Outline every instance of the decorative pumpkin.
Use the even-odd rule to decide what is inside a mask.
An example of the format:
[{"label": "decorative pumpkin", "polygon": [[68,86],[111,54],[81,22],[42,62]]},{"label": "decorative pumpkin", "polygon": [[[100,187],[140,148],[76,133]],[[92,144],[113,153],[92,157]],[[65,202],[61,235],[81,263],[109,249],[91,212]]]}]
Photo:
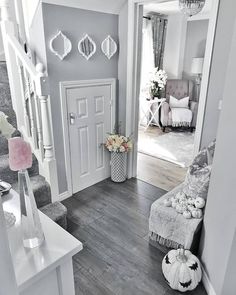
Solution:
[{"label": "decorative pumpkin", "polygon": [[171,197],[171,202],[177,201],[177,198],[175,197]]},{"label": "decorative pumpkin", "polygon": [[183,217],[187,219],[191,219],[192,215],[190,211],[187,210],[183,212]]},{"label": "decorative pumpkin", "polygon": [[193,198],[189,197],[188,200],[188,204],[190,205],[194,205],[195,203],[195,198]]},{"label": "decorative pumpkin", "polygon": [[185,211],[187,210],[187,206],[181,204],[177,204],[179,205],[176,205],[176,211],[181,214]]},{"label": "decorative pumpkin", "polygon": [[201,218],[203,214],[201,209],[196,209],[192,211],[192,217],[199,219]]},{"label": "decorative pumpkin", "polygon": [[176,207],[178,204],[178,199],[177,201],[176,199],[172,201],[172,207],[175,208],[176,208]]},{"label": "decorative pumpkin", "polygon": [[165,278],[168,283],[172,289],[184,292],[195,289],[200,282],[202,277],[201,265],[197,257],[192,254],[189,250],[180,249],[176,250],[171,250],[164,258],[162,262],[162,270]]},{"label": "decorative pumpkin", "polygon": [[205,200],[203,198],[199,197],[198,197],[195,199],[195,203],[194,204],[196,208],[201,209],[205,207]]},{"label": "decorative pumpkin", "polygon": [[164,206],[169,207],[173,204],[172,203],[170,199],[168,198],[163,201]]},{"label": "decorative pumpkin", "polygon": [[196,209],[195,206],[191,205],[188,205],[187,207],[190,212],[191,210],[191,212]]},{"label": "decorative pumpkin", "polygon": [[180,199],[181,198],[183,194],[180,192],[178,192],[175,197],[176,199]]}]

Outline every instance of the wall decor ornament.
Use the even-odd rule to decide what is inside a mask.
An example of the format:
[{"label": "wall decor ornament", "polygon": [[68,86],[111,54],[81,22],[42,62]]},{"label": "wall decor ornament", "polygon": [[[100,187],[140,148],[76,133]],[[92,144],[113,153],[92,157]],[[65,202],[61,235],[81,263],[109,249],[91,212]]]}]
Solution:
[{"label": "wall decor ornament", "polygon": [[117,51],[117,45],[115,41],[114,41],[110,35],[108,35],[104,41],[103,41],[101,45],[101,49],[105,56],[109,59],[111,59]]},{"label": "wall decor ornament", "polygon": [[95,54],[96,50],[96,44],[88,34],[84,34],[86,35],[79,41],[78,46],[79,53],[85,58],[86,58],[87,61]]},{"label": "wall decor ornament", "polygon": [[61,60],[62,60],[71,52],[72,48],[72,44],[70,40],[60,31],[50,40],[49,46],[51,51],[51,52],[55,54]]}]

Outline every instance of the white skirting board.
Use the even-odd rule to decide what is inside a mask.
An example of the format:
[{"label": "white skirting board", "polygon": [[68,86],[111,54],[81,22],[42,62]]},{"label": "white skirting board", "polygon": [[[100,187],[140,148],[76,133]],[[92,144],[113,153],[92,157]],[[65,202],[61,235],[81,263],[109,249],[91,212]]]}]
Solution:
[{"label": "white skirting board", "polygon": [[203,273],[202,277],[202,281],[206,291],[208,295],[217,295],[212,285],[206,272],[204,268],[202,266],[202,273]]},{"label": "white skirting board", "polygon": [[72,196],[72,193],[68,192],[70,191],[66,191],[62,193],[59,195],[58,201],[62,201]]}]

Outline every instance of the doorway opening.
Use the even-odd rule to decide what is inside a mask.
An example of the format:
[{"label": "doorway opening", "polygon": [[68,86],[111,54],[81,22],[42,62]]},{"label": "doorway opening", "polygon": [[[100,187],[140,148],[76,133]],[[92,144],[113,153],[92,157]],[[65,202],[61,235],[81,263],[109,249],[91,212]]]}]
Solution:
[{"label": "doorway opening", "polygon": [[136,109],[134,128],[137,141],[137,145],[130,163],[133,168],[132,172],[140,179],[169,191],[183,181],[187,170],[199,149],[207,90],[217,12],[216,7],[209,1],[202,12],[192,18],[187,18],[180,12],[177,1],[169,1],[161,2],[156,0],[147,4],[140,3],[138,11],[138,22],[141,28],[135,30],[136,34],[134,41],[138,49],[136,53],[137,60],[136,67],[137,72],[135,78]]}]

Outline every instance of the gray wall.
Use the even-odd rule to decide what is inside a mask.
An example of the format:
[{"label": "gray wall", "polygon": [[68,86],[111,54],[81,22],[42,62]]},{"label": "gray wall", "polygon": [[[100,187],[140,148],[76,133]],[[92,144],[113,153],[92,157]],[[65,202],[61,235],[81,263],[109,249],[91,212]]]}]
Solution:
[{"label": "gray wall", "polygon": [[126,86],[127,80],[127,51],[128,45],[127,41],[128,35],[127,37],[128,32],[127,27],[128,29],[128,3],[125,3],[122,8],[119,15],[119,35],[120,41],[119,39],[120,44],[119,61],[118,73],[119,79],[119,116],[118,118],[121,129],[122,134],[123,133],[125,132],[126,112],[126,98],[127,84]]},{"label": "gray wall", "polygon": [[213,140],[216,136],[219,118],[220,113],[218,109],[219,102],[223,97],[223,85],[224,85],[227,66],[227,62],[229,55],[230,45],[232,38],[233,27],[235,18],[236,4],[236,0],[228,0],[226,1],[220,1],[220,7],[217,25],[217,29],[213,53],[212,67],[210,72],[210,76],[208,90],[207,101],[204,120],[202,138],[201,142],[201,146],[207,146],[209,142]]},{"label": "gray wall", "polygon": [[36,62],[42,62],[46,67],[47,63],[46,48],[44,32],[44,28],[42,10],[42,4],[39,4],[35,13],[35,15],[32,23],[30,29],[29,27],[30,47],[31,49],[33,54],[33,58],[34,58]]},{"label": "gray wall", "polygon": [[[186,79],[195,80],[195,78],[191,72],[192,59],[195,57],[204,57],[205,53],[206,43],[208,28],[209,21],[207,20],[198,20],[194,21],[188,21],[187,26],[186,41],[184,57],[183,78]],[[195,95],[196,97],[196,93],[195,91]]]},{"label": "gray wall", "polygon": [[[63,133],[62,127],[59,86],[60,81],[107,78],[118,78],[118,53],[110,61],[103,55],[100,49],[101,42],[106,38],[109,33],[118,43],[118,16],[110,14],[96,12],[60,6],[48,4],[43,4],[44,33],[45,33],[48,72],[50,79],[50,87],[52,111],[55,145],[58,170],[59,187],[60,193],[66,192],[67,188],[65,169],[64,148],[62,142]],[[48,45],[50,40],[60,29],[71,40],[73,48],[70,54],[62,61],[51,52]],[[97,44],[97,51],[93,57],[88,61],[78,53],[78,42],[87,32]]]},{"label": "gray wall", "polygon": [[[223,103],[217,136],[217,142],[209,191],[207,204],[205,213],[203,233],[201,244],[201,258],[205,269],[212,285],[217,295],[233,295],[236,291],[235,277],[236,271],[236,264],[232,260],[236,257],[231,255],[236,246],[234,237],[236,225],[236,196],[235,192],[236,176],[235,170],[236,164],[235,149],[236,151],[236,132],[232,131],[232,126],[235,126],[235,111],[236,107],[235,90],[236,58],[236,23],[232,26],[234,30],[233,41],[229,59],[225,61],[228,65],[226,72],[226,76],[225,83],[221,84],[223,95]],[[228,9],[232,11],[233,7],[231,1],[228,1]],[[221,26],[217,26],[219,31]],[[228,52],[230,48],[226,48]],[[211,123],[209,127],[213,127]],[[229,270],[231,274],[229,277]]]}]

